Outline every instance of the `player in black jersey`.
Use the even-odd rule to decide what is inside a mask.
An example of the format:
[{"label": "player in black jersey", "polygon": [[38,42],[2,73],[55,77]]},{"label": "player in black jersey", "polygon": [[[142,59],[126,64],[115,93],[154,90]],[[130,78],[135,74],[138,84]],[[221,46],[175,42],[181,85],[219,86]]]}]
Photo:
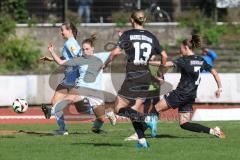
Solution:
[{"label": "player in black jersey", "polygon": [[201,47],[201,38],[197,35],[193,35],[191,40],[184,40],[181,45],[180,50],[181,57],[173,61],[170,61],[165,64],[161,64],[160,62],[154,61],[148,62],[153,65],[157,65],[165,67],[176,67],[180,70],[181,74],[181,78],[179,83],[176,89],[165,95],[164,94],[164,98],[159,101],[155,106],[156,110],[159,112],[166,110],[170,108],[178,108],[179,114],[179,119],[180,127],[183,129],[195,132],[201,132],[211,134],[219,138],[225,138],[224,134],[219,127],[211,128],[198,124],[190,122],[192,109],[192,105],[195,101],[198,86],[201,80],[200,76],[200,72],[203,70],[209,71],[214,77],[217,84],[218,88],[216,92],[216,97],[219,97],[222,91],[221,81],[216,70],[211,67],[202,57],[194,54],[193,49]]},{"label": "player in black jersey", "polygon": [[148,67],[148,62],[153,55],[161,55],[162,59],[161,61],[164,65],[167,59],[167,55],[160,45],[156,37],[149,31],[145,30],[143,26],[146,20],[145,14],[143,10],[138,10],[133,12],[130,19],[133,29],[124,32],[121,36],[119,40],[118,45],[111,53],[110,58],[105,64],[106,65],[116,57],[122,53],[121,51],[122,49],[125,51],[127,59],[126,72],[126,76],[120,90],[119,90],[116,102],[115,112],[123,116],[127,117],[132,118],[133,125],[138,135],[139,139],[139,147],[148,147],[142,129],[139,130],[139,123],[146,128],[146,122],[136,122],[135,117],[132,113],[128,114],[128,107],[132,102],[138,104],[143,103],[146,98],[159,97],[159,87],[154,88],[156,89],[149,90],[149,86],[154,82],[159,83],[151,73]]}]

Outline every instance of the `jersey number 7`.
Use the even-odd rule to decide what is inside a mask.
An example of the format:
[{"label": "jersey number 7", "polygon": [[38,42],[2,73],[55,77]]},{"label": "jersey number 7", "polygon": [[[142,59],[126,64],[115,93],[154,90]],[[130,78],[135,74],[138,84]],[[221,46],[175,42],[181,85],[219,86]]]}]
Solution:
[{"label": "jersey number 7", "polygon": [[198,77],[196,81],[195,80],[195,85],[199,85],[200,83],[201,78],[200,75],[200,68],[202,67],[198,66],[194,66],[194,73],[195,71],[198,75]]}]

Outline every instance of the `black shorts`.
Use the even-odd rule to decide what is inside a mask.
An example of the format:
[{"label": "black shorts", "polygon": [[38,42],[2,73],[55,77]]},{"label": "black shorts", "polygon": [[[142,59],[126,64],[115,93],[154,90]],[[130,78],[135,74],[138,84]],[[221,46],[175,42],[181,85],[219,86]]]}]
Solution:
[{"label": "black shorts", "polygon": [[165,95],[164,94],[164,99],[165,99],[168,106],[174,109],[177,108],[178,108],[178,112],[182,113],[189,112],[193,112],[193,110],[192,106],[195,101],[195,98],[191,98],[185,97],[180,94],[175,90],[171,92]]},{"label": "black shorts", "polygon": [[160,94],[159,88],[157,88],[154,90],[149,90],[149,88],[150,84],[146,83],[138,83],[131,81],[125,80],[122,85],[120,90],[118,91],[118,95],[123,97],[127,99],[135,99],[140,98],[145,100],[146,99],[150,98],[159,97],[159,92]]},{"label": "black shorts", "polygon": [[[156,97],[154,98],[150,98],[145,100],[144,105],[144,113],[148,113],[158,115],[158,113],[155,108],[154,106],[159,102],[160,98],[161,97]],[[151,109],[150,111],[149,113],[149,109]]]},{"label": "black shorts", "polygon": [[[132,99],[143,98],[141,99],[150,98],[159,97],[160,89],[159,83],[151,73],[148,68],[148,66],[137,66],[131,63],[127,63],[127,70],[125,79],[118,93],[121,96],[127,99]],[[153,86],[153,83],[155,87],[151,87],[149,86]]]}]

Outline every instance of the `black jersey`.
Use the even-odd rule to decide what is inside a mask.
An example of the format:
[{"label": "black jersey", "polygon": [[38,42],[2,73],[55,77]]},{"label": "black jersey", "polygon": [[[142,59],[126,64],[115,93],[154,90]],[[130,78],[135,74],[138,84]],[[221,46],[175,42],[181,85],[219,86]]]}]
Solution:
[{"label": "black jersey", "polygon": [[212,68],[201,56],[193,55],[189,56],[184,56],[177,59],[173,61],[174,65],[180,70],[181,74],[181,78],[179,83],[175,91],[182,97],[185,99],[186,98],[195,98],[198,86],[201,80],[200,76],[200,72],[203,70],[209,71],[210,72]]},{"label": "black jersey", "polygon": [[157,80],[155,78],[151,73],[149,69],[148,62],[152,55],[156,55],[162,53],[162,48],[159,43],[157,39],[153,34],[146,30],[133,29],[125,31],[118,42],[118,46],[125,51],[127,58],[126,72],[126,76],[121,88],[118,94],[123,96],[128,99],[144,98],[149,97],[159,97],[159,86],[152,90],[149,90],[150,85]]},{"label": "black jersey", "polygon": [[[132,64],[133,65],[139,66],[139,69],[144,68],[147,66],[147,63],[150,59],[152,55],[159,55],[162,51],[163,50],[159,43],[159,42],[155,36],[150,32],[146,30],[134,29],[130,29],[132,30],[125,31],[120,38],[118,44],[121,49],[124,49],[127,57],[127,62]],[[129,70],[128,66],[127,68],[127,72]]]}]

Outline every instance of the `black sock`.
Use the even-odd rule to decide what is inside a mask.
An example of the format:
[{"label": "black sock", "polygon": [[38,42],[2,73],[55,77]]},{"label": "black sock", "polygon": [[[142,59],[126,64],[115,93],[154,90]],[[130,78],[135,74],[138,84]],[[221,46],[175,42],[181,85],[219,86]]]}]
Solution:
[{"label": "black sock", "polygon": [[144,124],[143,126],[142,122],[140,122],[132,121],[133,126],[137,134],[139,139],[144,138],[145,138],[144,129]]},{"label": "black sock", "polygon": [[147,124],[145,123],[147,122],[141,122],[142,124],[142,129],[144,133],[148,128]]},{"label": "black sock", "polygon": [[144,122],[145,118],[146,117],[142,114],[131,108],[127,107],[128,108],[122,108],[120,109],[118,114],[119,116],[123,116],[129,118],[133,121],[135,121]]},{"label": "black sock", "polygon": [[187,130],[195,132],[199,132],[208,133],[210,132],[210,128],[196,123],[185,122],[187,123],[185,123],[179,126],[182,127],[180,128]]}]

